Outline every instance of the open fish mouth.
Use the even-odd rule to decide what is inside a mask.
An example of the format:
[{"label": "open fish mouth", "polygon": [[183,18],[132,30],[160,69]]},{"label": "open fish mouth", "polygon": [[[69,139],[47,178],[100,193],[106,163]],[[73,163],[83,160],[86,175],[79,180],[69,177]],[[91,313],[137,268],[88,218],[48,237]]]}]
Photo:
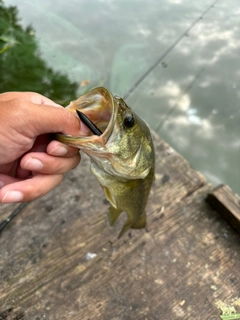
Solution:
[{"label": "open fish mouth", "polygon": [[102,146],[106,144],[113,130],[116,121],[118,108],[118,104],[111,93],[106,89],[102,87],[99,87],[82,96],[78,99],[70,103],[70,105],[66,108],[71,112],[75,112],[77,110],[86,115],[96,126],[102,133],[100,136],[93,134],[91,130],[86,128],[86,133],[83,135],[75,136],[60,134],[61,133],[56,134],[56,138],[61,141],[70,145],[78,147],[82,147],[87,146],[89,142],[94,143],[100,143]]}]

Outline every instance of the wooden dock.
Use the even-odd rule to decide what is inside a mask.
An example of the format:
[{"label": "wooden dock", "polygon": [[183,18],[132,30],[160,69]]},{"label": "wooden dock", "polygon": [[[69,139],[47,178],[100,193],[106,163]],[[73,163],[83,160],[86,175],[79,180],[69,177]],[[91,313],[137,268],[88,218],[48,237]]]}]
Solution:
[{"label": "wooden dock", "polygon": [[[240,313],[240,243],[239,235],[206,201],[207,194],[211,193],[210,200],[212,204],[221,202],[219,191],[212,190],[212,186],[166,143],[154,136],[156,148],[156,177],[147,206],[148,218],[147,231],[141,230],[131,231],[118,241],[117,236],[125,219],[124,215],[113,228],[108,227],[106,214],[108,206],[102,191],[95,178],[89,171],[89,158],[83,157],[79,167],[69,173],[62,184],[52,192],[39,200],[29,203],[2,233],[0,237],[0,320],[99,320],[176,320],[180,319],[203,320],[218,320],[222,313],[220,306],[229,307],[229,315],[233,307]],[[0,205],[0,218],[6,218],[16,205]],[[237,215],[239,208],[239,199],[235,195],[233,203]]]}]

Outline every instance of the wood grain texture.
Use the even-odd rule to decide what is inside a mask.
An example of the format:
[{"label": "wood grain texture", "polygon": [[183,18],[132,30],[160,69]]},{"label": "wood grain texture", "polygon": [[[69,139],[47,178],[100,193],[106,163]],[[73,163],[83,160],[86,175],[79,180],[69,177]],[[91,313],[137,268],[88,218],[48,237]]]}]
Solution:
[{"label": "wood grain texture", "polygon": [[[108,227],[106,214],[108,206],[101,189],[94,177],[89,171],[89,160],[84,156],[81,164],[67,175],[61,185],[43,198],[30,203],[21,213],[4,231],[0,238],[0,320],[37,320],[46,319],[53,320],[78,319],[129,320],[167,320],[171,319],[218,320],[221,313],[216,305],[217,299],[229,303],[239,296],[240,280],[238,275],[240,270],[239,237],[213,209],[205,201],[206,195],[213,189],[198,172],[197,172],[178,154],[164,142],[154,135],[156,150],[156,176],[147,207],[148,217],[147,232],[143,230],[131,231],[118,241],[117,236],[125,220],[124,214],[113,228]],[[3,219],[10,213],[14,206],[3,204],[0,208],[0,214]]]}]

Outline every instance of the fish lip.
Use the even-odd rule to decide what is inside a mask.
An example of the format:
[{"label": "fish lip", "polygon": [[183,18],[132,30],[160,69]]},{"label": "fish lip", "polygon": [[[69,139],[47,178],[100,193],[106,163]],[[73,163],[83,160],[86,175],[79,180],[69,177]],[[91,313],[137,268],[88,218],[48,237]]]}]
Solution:
[{"label": "fish lip", "polygon": [[[94,122],[90,114],[89,116],[88,111],[92,111],[98,107],[93,106],[93,107],[89,106],[88,101],[92,99],[94,105],[94,101],[101,100],[96,97],[100,96],[103,101],[102,105],[99,109],[100,113],[101,112],[111,109],[111,117],[106,127],[101,135],[99,136],[93,134],[85,136],[81,135],[67,135],[59,133],[56,135],[57,139],[70,145],[70,144],[79,147],[83,148],[84,146],[87,147],[89,143],[97,143],[102,145],[100,146],[105,146],[107,142],[113,131],[115,123],[117,118],[118,104],[114,98],[115,96],[111,94],[108,90],[102,87],[97,87],[75,101],[71,102],[68,108],[70,112],[75,112],[76,109],[85,114]],[[82,107],[76,107],[77,102],[83,100]],[[86,102],[84,104],[84,96]],[[107,102],[104,104],[104,100]]]}]

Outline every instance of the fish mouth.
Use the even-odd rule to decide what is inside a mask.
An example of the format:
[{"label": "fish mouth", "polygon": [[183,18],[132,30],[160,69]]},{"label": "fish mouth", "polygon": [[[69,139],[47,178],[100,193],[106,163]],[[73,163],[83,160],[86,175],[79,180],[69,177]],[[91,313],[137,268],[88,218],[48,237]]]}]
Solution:
[{"label": "fish mouth", "polygon": [[84,114],[99,128],[102,133],[100,136],[93,134],[90,129],[86,129],[86,133],[83,135],[76,136],[60,134],[61,133],[56,134],[56,138],[60,141],[72,146],[84,148],[93,147],[93,143],[97,145],[97,147],[101,146],[105,146],[111,135],[113,131],[114,126],[116,122],[118,107],[113,95],[106,89],[102,87],[99,87],[92,90],[88,93],[82,96],[78,99],[70,103],[70,105],[66,108],[71,112],[75,112],[77,110]]}]

